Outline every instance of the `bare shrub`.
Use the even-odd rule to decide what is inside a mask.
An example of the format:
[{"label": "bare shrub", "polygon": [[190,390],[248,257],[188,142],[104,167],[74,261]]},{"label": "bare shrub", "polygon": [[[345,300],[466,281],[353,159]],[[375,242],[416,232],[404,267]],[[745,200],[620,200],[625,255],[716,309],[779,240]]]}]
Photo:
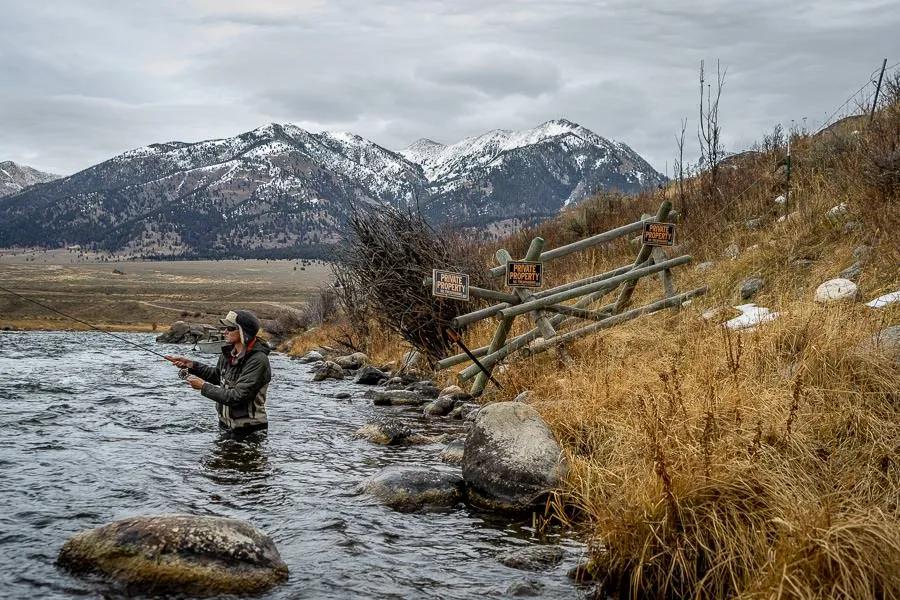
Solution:
[{"label": "bare shrub", "polygon": [[348,225],[349,230],[334,267],[341,304],[352,318],[359,322],[368,317],[393,331],[432,359],[447,355],[452,346],[446,335],[451,319],[469,309],[471,305],[455,301],[432,297],[430,290],[423,285],[423,278],[430,276],[433,268],[453,269],[474,274],[479,271],[472,262],[472,253],[465,252],[461,241],[437,234],[417,212],[381,208],[377,210],[360,210],[351,215]]}]

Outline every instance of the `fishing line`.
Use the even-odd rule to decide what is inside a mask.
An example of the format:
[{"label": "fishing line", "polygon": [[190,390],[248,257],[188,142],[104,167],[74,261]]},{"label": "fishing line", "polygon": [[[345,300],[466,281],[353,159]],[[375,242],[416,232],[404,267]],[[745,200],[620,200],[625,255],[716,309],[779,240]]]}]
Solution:
[{"label": "fishing line", "polygon": [[90,327],[90,328],[108,335],[133,346],[167,360],[165,356],[159,353],[131,341],[125,338],[99,328],[87,322],[74,317],[63,312],[20,294],[1,286],[0,290],[49,310],[69,319]]}]

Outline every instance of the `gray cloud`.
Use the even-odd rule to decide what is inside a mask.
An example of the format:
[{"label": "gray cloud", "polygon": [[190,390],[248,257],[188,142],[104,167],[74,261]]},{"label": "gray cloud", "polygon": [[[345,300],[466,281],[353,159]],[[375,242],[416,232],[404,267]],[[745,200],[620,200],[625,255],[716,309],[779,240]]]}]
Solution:
[{"label": "gray cloud", "polygon": [[11,159],[55,172],[71,173],[138,145],[176,139],[189,141],[234,135],[271,121],[292,121],[312,130],[349,130],[397,150],[422,136],[448,143],[495,128],[527,128],[551,118],[568,117],[605,136],[628,143],[660,169],[673,158],[681,118],[689,118],[689,152],[695,152],[697,68],[702,58],[711,66],[718,57],[729,69],[720,112],[727,149],[739,151],[777,123],[802,122],[813,128],[851,92],[861,86],[882,57],[900,61],[896,39],[900,18],[895,1],[783,2],[630,1],[532,0],[388,0],[371,4],[344,0],[162,0],[154,3],[50,0],[30,3],[0,0],[0,82],[0,160]]}]

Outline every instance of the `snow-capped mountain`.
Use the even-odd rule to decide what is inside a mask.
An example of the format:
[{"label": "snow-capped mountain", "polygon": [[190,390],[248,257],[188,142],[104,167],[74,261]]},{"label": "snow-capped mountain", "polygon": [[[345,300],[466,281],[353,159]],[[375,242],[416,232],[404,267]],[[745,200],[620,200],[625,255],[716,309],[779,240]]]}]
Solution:
[{"label": "snow-capped mountain", "polygon": [[59,176],[54,174],[46,173],[25,165],[20,165],[11,161],[4,161],[0,163],[0,197],[17,193],[29,186],[41,183],[46,183],[59,178]]},{"label": "snow-capped mountain", "polygon": [[312,133],[291,124],[270,124],[232,138],[189,143],[174,141],[134,149],[68,177],[21,191],[0,200],[0,246],[79,244],[138,255],[225,256],[270,256],[315,254],[337,241],[350,210],[361,205],[419,206],[434,222],[487,227],[496,222],[550,215],[600,189],[617,188],[628,193],[664,179],[626,145],[611,142],[574,123],[558,119],[526,131],[494,131],[447,146],[424,138],[397,153],[351,133]]}]

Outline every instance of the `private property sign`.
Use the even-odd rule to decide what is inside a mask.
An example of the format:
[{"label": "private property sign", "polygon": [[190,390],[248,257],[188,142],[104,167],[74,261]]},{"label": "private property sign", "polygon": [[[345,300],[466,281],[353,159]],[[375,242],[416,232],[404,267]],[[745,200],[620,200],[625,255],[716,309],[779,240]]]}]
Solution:
[{"label": "private property sign", "polygon": [[465,274],[433,269],[432,286],[432,293],[434,296],[467,301],[469,300],[469,276]]},{"label": "private property sign", "polygon": [[650,246],[673,246],[675,237],[675,223],[662,223],[645,221],[643,225],[642,244]]},{"label": "private property sign", "polygon": [[542,262],[532,261],[508,261],[506,264],[506,285],[509,287],[519,287],[540,288],[542,285]]}]

